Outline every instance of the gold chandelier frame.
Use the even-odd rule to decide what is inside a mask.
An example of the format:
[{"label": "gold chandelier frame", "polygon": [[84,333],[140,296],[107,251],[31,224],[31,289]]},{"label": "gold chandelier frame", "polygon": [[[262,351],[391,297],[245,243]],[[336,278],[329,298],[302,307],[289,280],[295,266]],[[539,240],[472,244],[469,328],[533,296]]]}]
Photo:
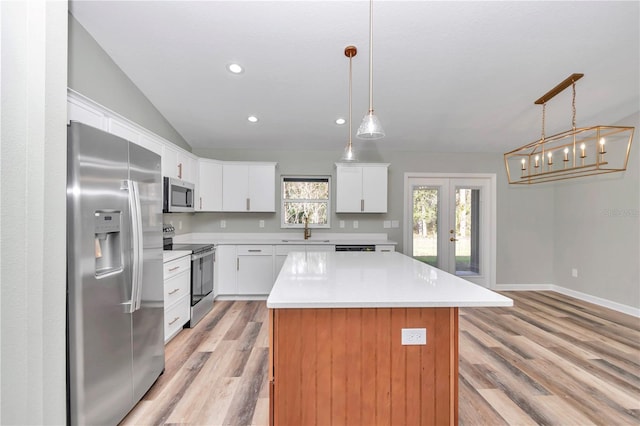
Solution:
[{"label": "gold chandelier frame", "polygon": [[[590,127],[576,128],[575,84],[584,74],[573,74],[537,100],[535,104],[542,105],[542,133],[540,139],[504,154],[505,167],[510,184],[534,184],[600,174],[626,171],[631,145],[635,128],[633,127],[599,125]],[[545,133],[545,122],[546,102],[570,86],[573,90],[572,105],[572,126],[570,130],[547,137]]]}]

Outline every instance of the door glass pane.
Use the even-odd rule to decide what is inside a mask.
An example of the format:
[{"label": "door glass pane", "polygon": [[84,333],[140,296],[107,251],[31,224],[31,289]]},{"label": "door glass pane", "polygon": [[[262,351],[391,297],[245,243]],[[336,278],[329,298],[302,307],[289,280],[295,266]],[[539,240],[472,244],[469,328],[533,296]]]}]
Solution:
[{"label": "door glass pane", "polygon": [[438,212],[439,189],[437,188],[422,186],[414,186],[412,195],[413,215],[413,251],[412,256],[416,259],[424,262],[436,267],[438,266]]},{"label": "door glass pane", "polygon": [[456,188],[455,200],[456,198],[455,223],[455,255],[456,275],[476,275],[480,274],[479,243],[479,212],[480,190],[468,188]]}]

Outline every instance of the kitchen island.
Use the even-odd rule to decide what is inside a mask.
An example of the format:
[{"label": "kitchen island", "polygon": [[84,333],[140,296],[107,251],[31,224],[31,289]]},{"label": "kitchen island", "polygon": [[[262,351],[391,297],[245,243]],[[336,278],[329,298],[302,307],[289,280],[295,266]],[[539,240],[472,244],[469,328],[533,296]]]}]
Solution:
[{"label": "kitchen island", "polygon": [[289,254],[267,301],[270,312],[270,358],[269,365],[271,424],[278,425],[381,425],[430,425],[457,424],[458,378],[458,307],[512,306],[512,300],[399,253],[327,252],[296,253]]}]

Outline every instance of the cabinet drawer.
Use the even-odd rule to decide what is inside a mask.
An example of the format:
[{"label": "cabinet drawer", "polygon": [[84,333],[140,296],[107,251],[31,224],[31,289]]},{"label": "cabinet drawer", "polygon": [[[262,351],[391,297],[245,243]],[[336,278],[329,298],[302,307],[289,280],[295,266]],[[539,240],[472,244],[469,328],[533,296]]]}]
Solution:
[{"label": "cabinet drawer", "polygon": [[273,245],[237,245],[237,256],[244,255],[267,255],[269,256],[273,254]]},{"label": "cabinet drawer", "polygon": [[177,300],[190,293],[190,275],[189,271],[183,269],[181,274],[175,275],[168,279],[165,279],[164,284],[164,299],[165,307],[171,307]]},{"label": "cabinet drawer", "polygon": [[184,325],[184,324],[190,320],[190,305],[189,296],[185,295],[174,304],[167,309],[165,309],[164,324],[164,330],[165,342],[175,335]]},{"label": "cabinet drawer", "polygon": [[163,279],[166,280],[186,270],[190,272],[190,265],[191,263],[190,256],[186,256],[163,264]]},{"label": "cabinet drawer", "polygon": [[377,252],[395,252],[395,246],[393,245],[376,245],[375,248]]}]

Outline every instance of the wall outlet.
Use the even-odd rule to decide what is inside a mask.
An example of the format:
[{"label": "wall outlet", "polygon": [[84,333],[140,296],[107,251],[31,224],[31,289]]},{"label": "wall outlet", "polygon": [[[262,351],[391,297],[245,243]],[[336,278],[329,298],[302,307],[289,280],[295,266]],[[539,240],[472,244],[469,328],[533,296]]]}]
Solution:
[{"label": "wall outlet", "polygon": [[354,229],[358,229],[359,224],[357,220],[354,220],[353,223],[353,227]]},{"label": "wall outlet", "polygon": [[181,230],[182,230],[182,220],[179,220],[178,223],[178,229]]},{"label": "wall outlet", "polygon": [[575,278],[579,277],[578,276],[578,272],[577,268],[572,268],[571,272],[571,276]]},{"label": "wall outlet", "polygon": [[265,226],[265,221],[263,220],[259,220],[259,226],[260,228],[264,228]]},{"label": "wall outlet", "polygon": [[220,220],[220,228],[226,228],[226,220]]},{"label": "wall outlet", "polygon": [[426,328],[402,328],[401,333],[402,345],[426,345],[427,339],[427,335]]},{"label": "wall outlet", "polygon": [[345,228],[345,222],[344,220],[340,220],[339,223],[339,227],[341,228]]},{"label": "wall outlet", "polygon": [[383,228],[387,229],[391,228],[391,221],[389,220],[385,220],[383,223]]},{"label": "wall outlet", "polygon": [[399,228],[399,221],[397,220],[392,220],[391,223],[391,227],[394,228]]}]

